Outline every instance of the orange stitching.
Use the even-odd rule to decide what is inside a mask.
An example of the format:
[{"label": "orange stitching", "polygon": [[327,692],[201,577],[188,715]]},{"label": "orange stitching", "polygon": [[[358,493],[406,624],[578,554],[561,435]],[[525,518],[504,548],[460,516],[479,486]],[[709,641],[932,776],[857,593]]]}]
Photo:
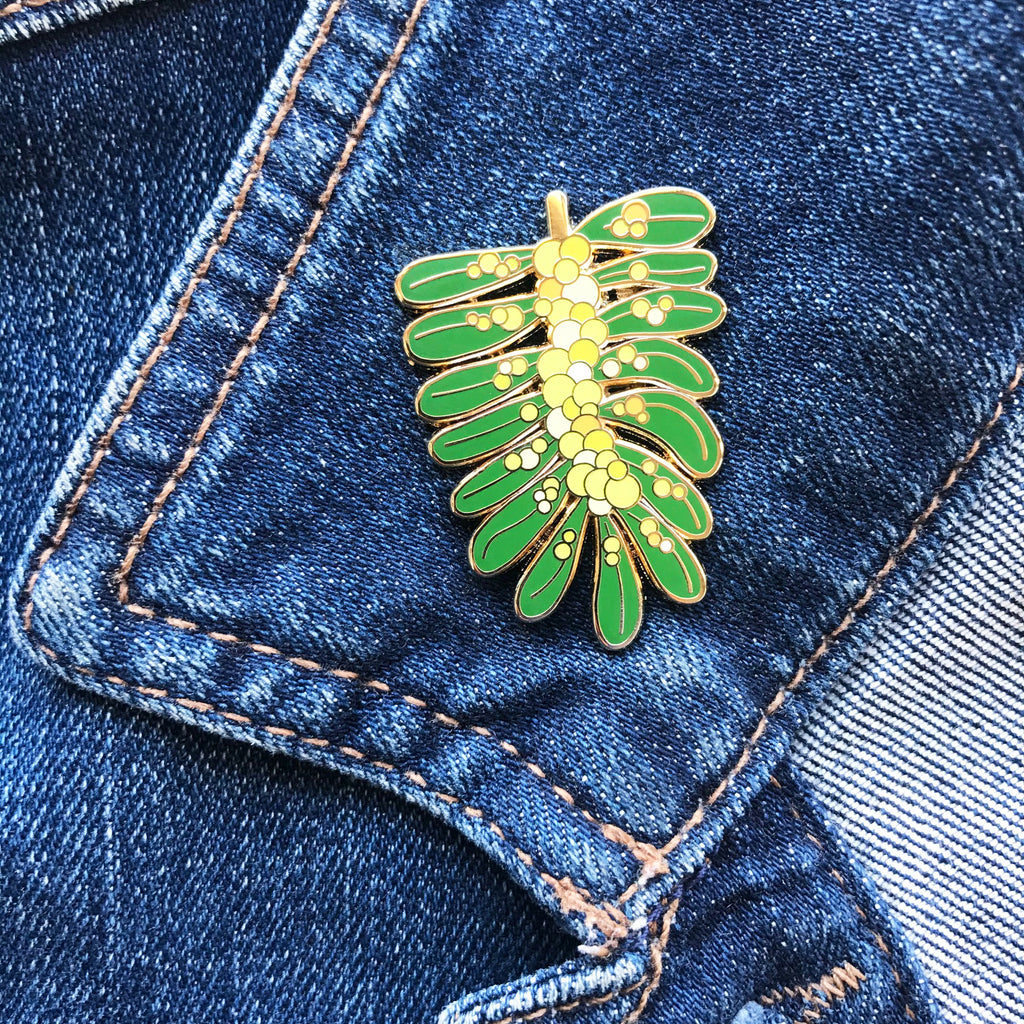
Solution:
[{"label": "orange stitching", "polygon": [[249,194],[284,119],[294,105],[298,88],[313,58],[325,42],[337,12],[345,0],[333,0],[326,12],[316,37],[300,61],[279,107],[245,176],[221,231],[210,244],[177,303],[171,320],[144,361],[110,425],[95,444],[92,457],[65,509],[64,515],[49,543],[39,556],[36,567],[26,583],[27,600],[22,616],[25,632],[31,633],[34,587],[45,564],[61,544],[77,511],[113,441],[147,382],[154,366],[164,354],[189,310],[196,290],[207,274],[214,258],[226,243],[246,204]]},{"label": "orange stitching", "polygon": [[[215,400],[195,433],[179,464],[160,489],[142,526],[132,539],[115,577],[119,580],[118,599],[131,613],[150,619],[159,619],[183,631],[204,633],[217,641],[242,645],[258,653],[280,657],[301,669],[330,674],[385,693],[393,688],[377,680],[360,680],[356,672],[334,669],[310,659],[288,655],[269,644],[251,642],[223,631],[206,632],[199,624],[177,616],[163,616],[152,609],[130,600],[127,578],[133,564],[171,494],[195,458],[209,430],[220,413],[248,357],[253,352],[315,236],[335,190],[411,38],[426,0],[418,0],[410,13],[403,32],[367,100],[326,185],[318,199],[313,216],[261,314],[227,370]],[[207,250],[179,300],[173,318],[144,363],[117,416],[98,443],[93,456],[48,547],[41,554],[27,585],[28,600],[22,615],[25,629],[30,632],[33,607],[32,594],[41,570],[61,542],[116,433],[136,399],[157,360],[162,356],[188,313],[195,290],[208,272],[213,259],[229,238],[284,119],[295,104],[299,84],[329,34],[335,15],[344,0],[333,0],[314,41],[300,60],[286,93],[251,164],[225,224]],[[539,765],[523,757],[511,743],[498,744],[550,787],[559,799],[576,808],[584,819],[596,826],[607,839],[625,847],[652,876],[669,870],[653,845],[637,840],[618,826],[601,821],[589,811],[577,807],[575,798],[563,787],[553,783]],[[450,715],[432,710],[436,722],[459,730],[468,727]],[[427,703],[407,694],[401,699],[429,711]],[[481,735],[491,736],[489,730],[473,727]]]},{"label": "orange stitching", "polygon": [[656,939],[651,945],[651,969],[647,984],[643,990],[635,1007],[621,1020],[620,1024],[634,1024],[643,1014],[650,999],[660,984],[663,968],[663,955],[669,939],[672,924],[681,902],[681,897],[677,897],[667,908],[662,919],[660,931]]},{"label": "orange stitching", "polygon": [[516,1022],[534,1021],[549,1013],[570,1012],[584,1006],[601,1005],[612,1000],[629,994],[644,985],[647,980],[646,976],[627,987],[599,996],[582,997],[567,1003],[543,1007],[526,1013],[509,1016],[499,1019],[491,1024],[516,1024]]},{"label": "orange stitching", "polygon": [[[294,107],[298,87],[317,52],[324,44],[343,0],[333,0],[310,47],[300,60],[285,95],[248,170],[225,223],[208,249],[176,306],[173,318],[147,357],[112,423],[97,442],[92,458],[49,545],[42,552],[26,585],[27,602],[22,616],[23,628],[32,637],[32,593],[43,567],[62,542],[82,500],[113,440],[149,377],[152,368],[165,351],[188,312],[196,289],[208,272],[214,258],[227,241],[287,113]],[[183,474],[224,402],[238,371],[262,333],[318,228],[335,189],[413,33],[426,0],[417,0],[406,22],[404,30],[376,82],[316,207],[315,213],[263,312],[229,369],[214,406],[201,425],[175,474]],[[610,904],[598,909],[589,901],[589,895],[567,876],[559,879],[537,869],[540,876],[553,890],[564,912],[580,912],[588,922],[610,937],[624,936],[628,922],[620,908]],[[169,697],[166,691],[131,685],[116,676],[100,677],[154,699],[166,700],[198,713],[216,714],[239,725],[251,725],[273,736],[291,738],[319,748],[331,745],[321,738],[299,736],[293,729],[255,724],[246,716],[220,710],[206,702]],[[128,598],[124,577],[173,486],[164,485],[144,526],[135,537],[121,568],[121,600]],[[522,863],[533,868],[534,858],[509,842],[498,826],[494,826],[497,835],[512,846]],[[187,620],[173,617],[166,619],[174,627],[188,631],[200,631],[200,626]],[[133,603],[128,609],[147,618],[157,618],[156,612]],[[321,669],[316,662],[299,658],[287,659],[305,669]],[[61,660],[55,651],[33,638],[38,649],[53,660]],[[251,644],[253,651],[285,656],[269,645]],[[365,681],[366,687],[388,693],[392,688],[377,681]],[[346,756],[361,760],[366,756],[350,747],[337,748]],[[209,634],[224,642],[244,643],[230,633]],[[484,811],[464,805],[464,814],[482,820]],[[74,672],[97,676],[95,671],[84,666],[70,666]],[[447,803],[461,803],[456,797],[430,790]],[[371,762],[375,767],[390,772],[398,768],[385,762]],[[444,723],[461,726],[456,720],[438,713],[437,718]],[[338,669],[331,673],[350,680],[356,674]],[[420,786],[422,775],[403,773],[413,783]]]},{"label": "orange stitching", "polygon": [[9,4],[0,9],[0,18],[19,13],[23,11],[39,8],[55,1],[53,0],[19,0]]},{"label": "orange stitching", "polygon": [[[1002,415],[1005,402],[1019,384],[1024,364],[1019,363],[1013,378],[1001,396],[993,414],[922,513],[914,520],[911,529],[836,627],[823,637],[818,647],[799,667],[793,678],[779,690],[767,706],[736,763],[675,836],[659,850],[638,841],[617,826],[598,823],[606,837],[618,843],[629,839],[628,848],[646,865],[638,878],[617,900],[621,904],[668,868],[664,859],[704,817],[705,811],[727,791],[750,759],[771,718],[873,596],[896,563],[918,537],[920,527],[931,517]],[[220,233],[212,242],[180,298],[171,321],[147,357],[113,421],[95,445],[93,455],[48,546],[41,553],[25,587],[27,599],[22,617],[25,632],[32,633],[33,590],[43,567],[62,542],[76,512],[116,434],[191,305],[192,295],[207,273],[212,260],[227,241],[283,119],[294,104],[297,88],[309,65],[326,38],[342,0],[333,0],[314,40],[297,67],[285,97],[263,139]],[[229,369],[216,400],[177,469],[161,489],[145,522],[133,540],[119,570],[119,598],[128,604],[126,576],[159,513],[191,461],[220,410],[243,363],[253,349],[316,232],[341,172],[336,166],[305,235],[274,290],[264,311]],[[374,111],[382,90],[404,52],[426,0],[417,0],[398,42],[346,144],[340,163],[346,163]],[[213,639],[246,643],[230,634],[211,632]],[[267,645],[246,644],[259,653],[281,653]],[[134,611],[154,619],[156,613],[139,605],[128,605]],[[178,628],[199,629],[196,624],[168,619],[172,624],[185,623]],[[551,786],[563,800],[569,793]],[[314,661],[307,662],[313,670],[321,670]],[[586,819],[598,822],[587,812],[581,812]]]},{"label": "orange stitching", "polygon": [[[334,744],[322,738],[306,736],[292,729],[257,722],[247,716],[221,710],[211,703],[170,696],[167,691],[134,684],[117,675],[105,675],[84,666],[70,665],[70,669],[78,674],[89,676],[143,696],[175,704],[194,713],[220,717],[232,723],[266,733],[276,738],[286,739],[321,749],[330,747],[347,758],[359,761],[386,773],[398,774],[429,795],[440,799],[450,806],[458,806],[468,818],[488,824],[491,830],[514,851],[517,857],[527,866],[536,867],[533,857],[514,844],[499,826],[486,821],[484,812],[447,793],[432,789],[420,773],[404,770],[389,762],[372,759],[364,752],[346,745]],[[609,936],[624,937],[629,922],[619,909],[611,905],[599,907],[590,902],[590,892],[578,886],[567,876],[558,878],[538,868],[538,874],[554,891],[564,911],[580,913],[588,923]],[[46,656],[59,663],[63,660],[57,652],[40,643],[38,647]]]},{"label": "orange stitching", "polygon": [[[838,637],[850,627],[862,609],[870,602],[899,560],[919,537],[921,528],[938,509],[965,469],[978,453],[987,437],[1004,414],[1006,403],[1020,384],[1024,371],[1024,360],[1018,362],[1013,376],[1004,389],[989,420],[978,431],[966,453],[955,464],[943,483],[934,493],[927,506],[914,520],[908,533],[869,582],[862,594],[848,609],[839,624],[823,636],[816,649],[801,663],[793,677],[778,690],[762,714],[755,729],[745,742],[741,755],[708,798],[700,803],[691,817],[674,837],[658,851],[663,856],[672,852],[692,829],[702,822],[707,809],[723,796],[750,759],[759,741],[766,731],[770,719],[783,705],[787,697],[798,688],[817,662],[829,651]],[[620,896],[620,904],[641,889],[650,880],[642,876]]]},{"label": "orange stitching", "polygon": [[779,1004],[787,999],[800,998],[806,1005],[796,1024],[812,1024],[820,1019],[824,1010],[828,1009],[844,999],[852,992],[859,991],[860,983],[866,980],[866,976],[859,968],[847,961],[821,977],[818,982],[798,987],[781,987],[776,989],[759,999],[761,1005],[767,1007]]},{"label": "orange stitching", "polygon": [[[830,869],[829,874],[834,878],[878,948],[888,960],[898,995],[904,1003],[903,1012],[910,1021],[916,1021],[916,1014],[910,1006],[903,984],[902,978],[895,964],[892,951],[880,933],[868,924],[868,915],[858,903],[850,891],[845,877],[837,869]],[[794,818],[803,824],[803,816],[793,800],[789,800],[789,809]],[[810,831],[805,828],[805,836],[809,839],[820,849],[822,844]],[[782,786],[774,776],[770,776],[770,783],[776,788],[781,790]]]}]

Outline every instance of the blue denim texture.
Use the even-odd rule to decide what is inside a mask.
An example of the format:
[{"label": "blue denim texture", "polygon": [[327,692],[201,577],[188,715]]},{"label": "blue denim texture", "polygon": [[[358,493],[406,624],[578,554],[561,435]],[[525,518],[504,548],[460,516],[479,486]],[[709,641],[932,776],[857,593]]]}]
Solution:
[{"label": "blue denim texture", "polygon": [[[631,5],[385,4],[351,0],[341,13],[313,4],[219,198],[77,446],[12,591],[14,630],[30,615],[34,648],[76,682],[144,708],[343,770],[423,804],[482,846],[588,946],[584,960],[501,996],[481,1019],[498,1020],[515,998],[578,1002],[580,1019],[618,1019],[613,1012],[724,1021],[776,985],[805,985],[869,948],[848,893],[786,872],[844,854],[816,824],[811,840],[789,835],[770,782],[796,726],[935,554],[945,533],[984,485],[990,437],[947,493],[943,484],[988,423],[1017,363],[1019,270],[1011,258],[1020,233],[1007,207],[1019,188],[1019,154],[1002,143],[1007,116],[1020,119],[1010,81],[1021,60],[1015,7],[989,2],[966,11],[894,5],[670,8],[653,20]],[[705,347],[725,382],[712,408],[730,454],[708,493],[719,526],[700,551],[712,584],[708,599],[694,610],[653,603],[641,638],[615,657],[593,646],[581,593],[541,627],[513,621],[507,581],[479,581],[464,566],[465,529],[447,513],[448,480],[428,461],[410,403],[418,378],[399,355],[403,317],[389,296],[394,271],[416,255],[468,246],[528,242],[539,234],[542,194],[565,186],[578,214],[637,187],[672,182],[700,188],[719,208],[720,289],[734,313]],[[908,1003],[922,1020],[934,1011],[897,935],[854,998],[834,1007],[841,1020],[900,1020]],[[734,908],[728,844],[739,835],[750,849],[740,873],[757,892],[745,950],[795,950],[722,978],[738,939],[703,946],[719,898]],[[114,575],[162,485],[194,450],[130,570],[124,602]],[[81,497],[77,483],[144,364],[145,382]],[[165,349],[160,341],[196,267],[229,220],[231,225]],[[814,654],[865,592],[873,597],[826,658]],[[235,199],[269,130],[273,136],[241,207]],[[913,524],[939,491],[943,499],[925,529]],[[256,345],[245,342],[277,293]],[[999,421],[998,437],[1019,428],[1012,412]],[[806,802],[789,778],[779,777],[788,799]],[[190,441],[213,408],[201,445]],[[855,900],[864,884],[846,867]]]}]

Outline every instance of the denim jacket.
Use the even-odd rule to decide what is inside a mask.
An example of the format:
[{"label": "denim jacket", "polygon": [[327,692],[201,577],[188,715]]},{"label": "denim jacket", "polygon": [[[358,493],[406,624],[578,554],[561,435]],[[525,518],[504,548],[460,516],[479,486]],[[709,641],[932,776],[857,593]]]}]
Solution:
[{"label": "denim jacket", "polygon": [[[1021,13],[1012,3],[666,5],[434,0],[259,0],[155,0],[145,5],[39,0],[0,8],[3,246],[3,552],[11,584],[5,649],[2,1021],[661,1022],[705,1024],[1024,1020],[1012,994],[1022,966],[1021,705],[1013,669],[1024,617],[1012,593],[1021,545],[1020,369]],[[409,317],[393,298],[396,273],[429,253],[532,244],[544,235],[544,194],[564,188],[575,220],[618,196],[665,184],[711,196],[719,215],[709,239],[729,317],[700,343],[722,382],[707,406],[728,452],[720,473],[702,485],[717,525],[699,547],[709,593],[695,606],[650,597],[637,641],[614,653],[594,642],[585,586],[540,623],[515,618],[508,577],[473,575],[464,557],[469,531],[447,504],[456,477],[430,462],[413,400],[424,378],[401,349]]]}]

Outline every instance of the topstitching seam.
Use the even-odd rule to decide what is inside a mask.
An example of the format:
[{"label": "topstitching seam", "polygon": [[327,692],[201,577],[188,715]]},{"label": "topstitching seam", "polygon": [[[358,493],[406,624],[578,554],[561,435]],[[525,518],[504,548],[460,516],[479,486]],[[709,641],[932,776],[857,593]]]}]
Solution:
[{"label": "topstitching seam", "polygon": [[0,18],[9,16],[29,10],[40,8],[56,1],[54,0],[17,0],[0,8]]},{"label": "topstitching seam", "polygon": [[[990,419],[979,430],[966,454],[959,460],[910,529],[836,627],[824,635],[813,653],[801,662],[794,676],[775,693],[746,742],[740,756],[707,799],[703,799],[683,827],[658,851],[617,826],[602,822],[577,806],[582,816],[598,825],[607,838],[631,850],[645,866],[636,880],[618,899],[619,906],[668,868],[664,860],[703,819],[708,808],[722,797],[749,762],[770,721],[875,594],[903,554],[916,542],[921,527],[935,512],[1003,414],[1005,403],[1021,382],[1021,363],[1003,392]],[[26,581],[22,625],[34,644],[51,658],[58,656],[32,637],[33,590],[44,566],[59,547],[115,436],[190,308],[193,295],[231,233],[284,118],[295,103],[297,88],[316,53],[322,47],[343,0],[332,0],[315,39],[297,66],[288,90],[269,127],[222,228],[208,248],[176,306],[172,319],[148,354],[109,427],[94,446],[93,455],[65,509],[62,520]],[[416,0],[402,34],[347,141],[344,153],[320,198],[314,217],[250,334],[230,366],[215,403],[194,436],[182,462],[161,489],[146,520],[129,547],[119,573],[119,598],[131,612],[150,618],[165,618],[154,611],[128,601],[126,577],[163,505],[192,461],[245,361],[269,321],[300,260],[305,255],[339,179],[409,41],[426,0]],[[257,653],[284,657],[304,670],[329,672],[343,678],[358,678],[340,669],[330,669],[311,660],[289,657],[270,645],[248,642],[226,632],[205,632],[217,641],[242,644]],[[551,782],[539,766],[524,760],[516,748],[497,741],[508,754],[524,762],[530,773],[547,782],[559,799],[576,807],[571,794]],[[469,728],[481,735],[488,733],[435,711],[434,718],[444,725]],[[199,625],[172,617],[163,620],[178,628],[200,632]],[[388,693],[387,683],[360,680],[371,689]],[[410,704],[428,706],[418,698],[399,695]],[[621,925],[617,923],[605,934],[621,936]],[[94,670],[78,665],[75,670],[94,674]],[[217,712],[228,718],[232,712]]]},{"label": "topstitching seam", "polygon": [[[256,653],[278,656],[303,669],[354,681],[377,693],[394,693],[394,688],[378,680],[362,678],[352,671],[327,666],[310,659],[290,655],[269,644],[247,641],[228,632],[204,630],[199,624],[177,616],[167,616],[130,600],[127,577],[164,505],[194,459],[227,398],[245,363],[265,330],[318,229],[338,183],[379,102],[380,96],[402,55],[426,0],[413,7],[408,23],[349,135],[342,153],[318,201],[313,216],[260,315],[226,371],[214,403],[195,432],[181,461],[160,489],[142,526],[132,539],[117,574],[119,601],[132,613],[190,632],[200,632],[219,642],[244,645]],[[173,317],[142,365],[116,417],[97,444],[91,460],[47,549],[43,551],[26,587],[28,597],[23,614],[26,631],[31,631],[34,586],[43,567],[61,544],[73,518],[116,434],[136,401],[153,368],[166,349],[189,312],[195,291],[231,234],[285,117],[294,106],[300,82],[329,35],[335,16],[345,0],[335,0],[328,9],[314,41],[300,60],[284,97],[258,149],[221,230],[216,235],[176,305]],[[602,821],[579,804],[566,788],[555,783],[539,764],[525,757],[516,746],[495,736],[491,729],[463,722],[413,695],[394,694],[407,703],[425,710],[438,723],[453,729],[467,729],[492,742],[550,788],[558,799],[571,806],[586,820],[598,828],[607,840],[623,846],[654,875],[668,870],[653,845],[637,839],[615,824]]]}]

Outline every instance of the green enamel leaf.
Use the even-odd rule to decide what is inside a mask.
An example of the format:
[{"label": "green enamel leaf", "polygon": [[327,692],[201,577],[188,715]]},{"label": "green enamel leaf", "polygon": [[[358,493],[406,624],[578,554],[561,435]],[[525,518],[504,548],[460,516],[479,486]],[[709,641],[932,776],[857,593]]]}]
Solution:
[{"label": "green enamel leaf", "polygon": [[574,231],[585,236],[595,247],[621,249],[661,249],[691,246],[707,233],[713,225],[715,216],[713,208],[704,197],[687,189],[653,189],[631,195],[602,207],[584,220]]},{"label": "green enamel leaf", "polygon": [[499,301],[458,307],[427,314],[412,322],[405,331],[404,344],[407,354],[416,361],[427,365],[450,363],[473,356],[500,350],[523,338],[536,326],[538,318],[533,309],[533,295],[523,298],[510,298]]},{"label": "green enamel leaf", "polygon": [[604,378],[627,386],[644,380],[678,390],[699,398],[709,397],[717,392],[719,385],[718,376],[708,361],[694,349],[668,338],[647,338],[604,350],[598,371]]},{"label": "green enamel leaf", "polygon": [[677,337],[709,331],[720,323],[726,315],[725,305],[717,295],[700,289],[663,288],[628,297],[613,304],[600,311],[599,316],[607,324],[611,340],[648,337]]},{"label": "green enamel leaf", "polygon": [[[649,576],[671,600],[681,603],[692,603],[700,600],[706,592],[706,578],[702,567],[686,542],[672,531],[670,525],[650,510],[638,506],[620,513],[631,543]],[[658,529],[650,530],[653,521]]]},{"label": "green enamel leaf", "polygon": [[686,538],[697,539],[705,537],[711,532],[713,521],[711,511],[706,501],[689,479],[665,460],[653,453],[619,439],[616,445],[616,453],[630,468],[632,474],[641,484],[642,500],[658,516]]},{"label": "green enamel leaf", "polygon": [[714,474],[720,466],[723,454],[723,445],[720,435],[703,408],[688,396],[660,388],[647,387],[620,393],[607,400],[600,408],[601,415],[623,425],[629,432],[647,439],[696,477],[706,477]]},{"label": "green enamel leaf", "polygon": [[547,409],[539,394],[533,394],[505,403],[439,431],[430,442],[430,452],[442,464],[456,465],[479,460],[492,455],[525,435],[539,431],[540,421]]},{"label": "green enamel leaf", "polygon": [[592,606],[595,631],[603,644],[612,649],[624,648],[634,639],[641,625],[643,610],[643,601],[641,583],[622,533],[612,517],[603,516],[596,519],[597,544],[595,578]]},{"label": "green enamel leaf", "polygon": [[420,390],[416,403],[419,414],[429,420],[442,421],[474,414],[495,403],[516,395],[535,378],[536,361],[543,348],[521,350],[447,371],[427,381]]},{"label": "green enamel leaf", "polygon": [[548,446],[547,450],[541,455],[538,467],[532,470],[521,467],[512,470],[506,466],[504,453],[497,455],[478,469],[463,478],[453,493],[451,501],[452,508],[457,514],[468,517],[483,514],[503,502],[519,491],[529,487],[532,492],[550,473],[551,469],[559,458],[556,445],[547,433],[539,436]]},{"label": "green enamel leaf", "polygon": [[532,271],[532,247],[466,251],[437,255],[418,260],[406,266],[395,281],[395,292],[399,301],[412,308],[436,307],[470,300],[523,279]]},{"label": "green enamel leaf", "polygon": [[588,511],[586,501],[576,501],[566,512],[549,539],[530,563],[516,587],[515,602],[517,613],[529,622],[545,617],[555,609],[567,590],[576,572],[582,547]]},{"label": "green enamel leaf", "polygon": [[717,261],[711,253],[704,250],[695,249],[678,251],[654,252],[628,256],[597,265],[592,273],[602,290],[619,289],[645,289],[662,287],[687,288],[701,287],[712,281],[717,269]]},{"label": "green enamel leaf", "polygon": [[559,498],[544,512],[531,490],[521,492],[499,507],[484,520],[473,535],[470,545],[470,560],[476,570],[486,576],[502,571],[525,555],[560,519],[567,497],[567,492],[562,482],[568,467],[564,464],[550,474],[559,481]]}]

